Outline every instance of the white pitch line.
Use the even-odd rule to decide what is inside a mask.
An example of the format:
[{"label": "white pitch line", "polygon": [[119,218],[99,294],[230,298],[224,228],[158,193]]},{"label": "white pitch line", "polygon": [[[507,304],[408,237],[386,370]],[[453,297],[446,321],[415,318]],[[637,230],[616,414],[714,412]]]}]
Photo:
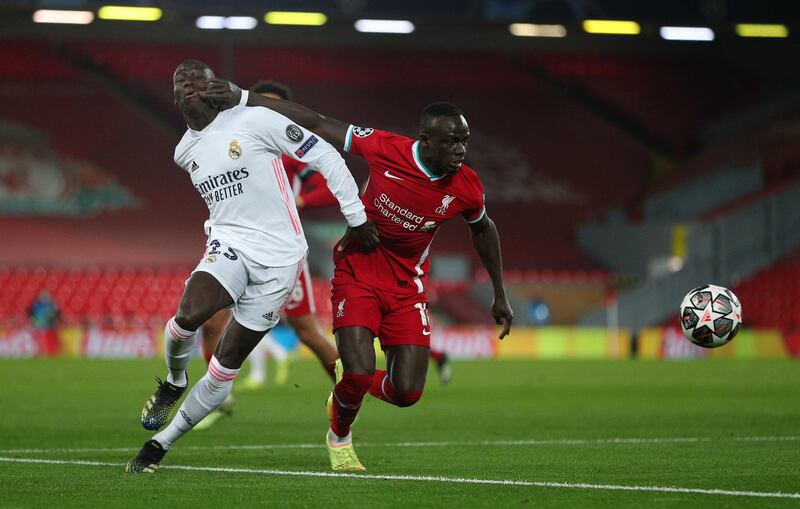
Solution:
[{"label": "white pitch line", "polygon": [[[265,475],[303,477],[364,479],[390,481],[407,481],[485,485],[497,485],[592,490],[627,491],[672,493],[767,498],[800,499],[800,493],[766,492],[730,490],[653,486],[619,485],[538,481],[528,481],[432,476],[366,474],[284,470],[223,467],[202,467],[183,465],[167,465],[160,468],[164,469],[222,473],[235,473]],[[0,462],[90,466],[110,466],[122,468],[123,464],[104,462],[73,460],[54,460],[0,457]]]},{"label": "white pitch line", "polygon": [[[800,441],[800,436],[754,436],[750,437],[672,437],[638,438],[578,439],[536,439],[514,440],[474,441],[384,442],[358,442],[358,447],[439,447],[462,446],[535,446],[566,445],[624,445],[628,444],[637,445],[683,443],[705,443],[715,441],[752,442],[777,442]],[[268,444],[232,445],[188,446],[181,448],[187,450],[260,450],[283,449],[317,449],[325,447],[323,443],[299,443],[297,444]],[[32,454],[65,453],[122,452],[137,452],[139,448],[127,448],[65,448],[43,449],[14,449],[0,450],[0,454]]]}]

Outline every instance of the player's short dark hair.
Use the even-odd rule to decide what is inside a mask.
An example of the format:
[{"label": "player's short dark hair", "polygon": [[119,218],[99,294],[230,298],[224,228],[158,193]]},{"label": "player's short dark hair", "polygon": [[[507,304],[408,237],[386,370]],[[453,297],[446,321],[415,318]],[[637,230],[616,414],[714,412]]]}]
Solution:
[{"label": "player's short dark hair", "polygon": [[215,75],[212,69],[208,65],[201,61],[194,59],[186,59],[177,66],[176,71],[180,68],[200,69],[204,72],[210,73],[211,78],[215,76]]},{"label": "player's short dark hair", "polygon": [[292,100],[292,94],[290,88],[285,84],[272,80],[262,80],[253,85],[250,89],[250,91],[257,94],[268,93],[275,94],[285,100]]},{"label": "player's short dark hair", "polygon": [[430,126],[434,119],[442,117],[456,117],[463,116],[463,111],[454,104],[447,102],[438,102],[427,105],[423,110],[420,117],[420,127],[423,132]]}]

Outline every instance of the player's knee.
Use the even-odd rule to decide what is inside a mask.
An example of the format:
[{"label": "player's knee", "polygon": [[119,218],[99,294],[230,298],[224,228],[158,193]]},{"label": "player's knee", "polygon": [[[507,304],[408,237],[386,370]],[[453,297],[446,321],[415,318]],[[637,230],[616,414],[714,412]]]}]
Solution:
[{"label": "player's knee", "polygon": [[402,392],[397,392],[397,406],[402,407],[409,407],[413,405],[419,401],[424,391],[404,391]]},{"label": "player's knee", "polygon": [[198,330],[205,320],[207,313],[198,306],[181,304],[175,316],[175,323],[182,328],[186,330]]}]

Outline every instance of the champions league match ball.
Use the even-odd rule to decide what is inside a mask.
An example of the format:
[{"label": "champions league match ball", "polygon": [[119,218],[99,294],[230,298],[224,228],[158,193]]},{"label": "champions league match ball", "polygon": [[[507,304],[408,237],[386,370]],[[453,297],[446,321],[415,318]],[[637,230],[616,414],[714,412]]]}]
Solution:
[{"label": "champions league match ball", "polygon": [[684,298],[680,306],[680,314],[681,330],[687,339],[698,346],[706,348],[715,348],[726,344],[732,340],[738,332],[742,323],[742,308],[739,300],[731,291],[723,287],[708,284],[691,290]]}]

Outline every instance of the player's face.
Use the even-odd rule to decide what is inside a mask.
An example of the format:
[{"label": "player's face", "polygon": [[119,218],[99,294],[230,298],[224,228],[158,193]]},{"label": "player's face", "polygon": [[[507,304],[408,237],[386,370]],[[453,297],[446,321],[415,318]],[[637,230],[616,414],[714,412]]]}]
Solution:
[{"label": "player's face", "polygon": [[177,68],[174,74],[174,93],[176,105],[183,111],[205,104],[200,98],[197,92],[207,89],[209,79],[214,77],[210,69],[196,66],[182,66]]},{"label": "player's face", "polygon": [[454,173],[458,172],[465,158],[468,146],[470,131],[464,116],[456,117],[437,117],[431,124],[426,136],[420,137],[428,156],[432,170],[439,172]]}]

